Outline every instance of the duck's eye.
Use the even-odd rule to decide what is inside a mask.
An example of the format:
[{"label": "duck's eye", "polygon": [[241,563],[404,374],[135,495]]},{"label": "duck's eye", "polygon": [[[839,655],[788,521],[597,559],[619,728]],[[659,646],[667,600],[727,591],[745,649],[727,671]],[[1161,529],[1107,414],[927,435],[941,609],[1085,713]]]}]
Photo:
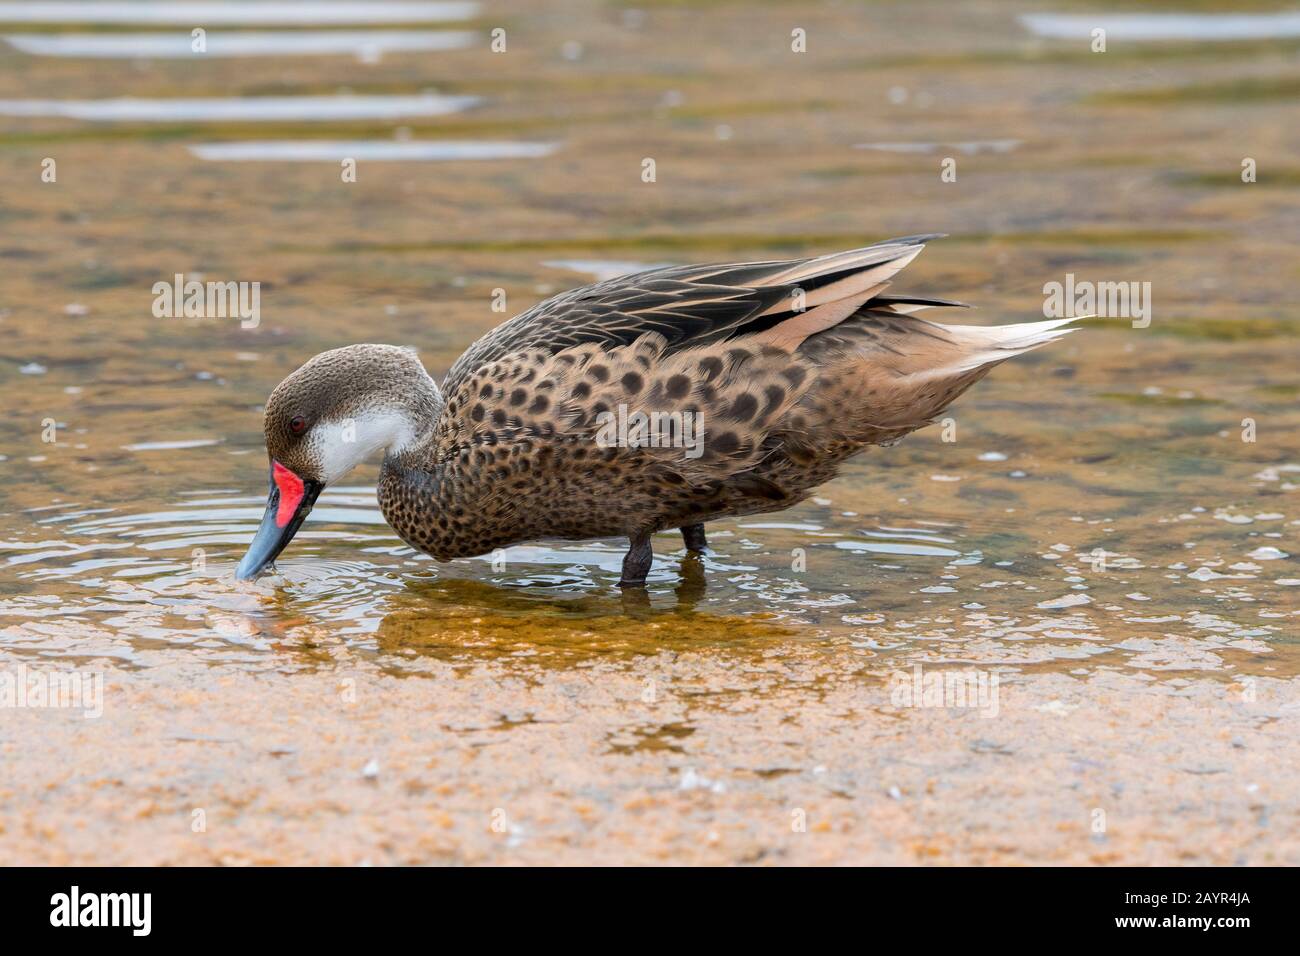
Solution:
[{"label": "duck's eye", "polygon": [[305,418],[301,416],[295,416],[289,423],[290,430],[295,435],[300,435],[307,429],[307,423]]}]

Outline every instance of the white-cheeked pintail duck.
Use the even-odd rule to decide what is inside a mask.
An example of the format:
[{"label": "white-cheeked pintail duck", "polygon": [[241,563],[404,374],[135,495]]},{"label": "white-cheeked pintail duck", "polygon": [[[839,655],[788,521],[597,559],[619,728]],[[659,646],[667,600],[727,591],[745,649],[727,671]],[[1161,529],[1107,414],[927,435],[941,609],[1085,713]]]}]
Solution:
[{"label": "white-cheeked pintail duck", "polygon": [[253,579],[274,560],[295,534],[321,491],[380,449],[384,454],[377,495],[385,518],[408,544],[440,560],[481,555],[523,540],[628,537],[620,586],[642,586],[652,563],[651,534],[680,527],[688,550],[704,550],[706,520],[786,509],[835,476],[842,462],[870,445],[887,445],[930,423],[993,366],[1065,334],[1069,319],[993,327],[943,325],[915,316],[919,310],[962,303],[885,292],[890,280],[935,236],[915,236],[810,259],[662,268],[596,283],[553,297],[485,334],[454,363],[439,387],[410,348],[363,343],[321,353],[283,380],[267,400],[264,429],[272,473],[264,521],[237,570],[238,579]]}]

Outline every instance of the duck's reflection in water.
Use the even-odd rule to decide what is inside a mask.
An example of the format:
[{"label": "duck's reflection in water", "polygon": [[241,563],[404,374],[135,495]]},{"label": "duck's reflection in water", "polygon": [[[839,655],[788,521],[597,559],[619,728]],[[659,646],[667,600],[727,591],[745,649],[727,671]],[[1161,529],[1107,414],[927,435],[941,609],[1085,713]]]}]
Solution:
[{"label": "duck's reflection in water", "polygon": [[670,594],[640,588],[564,596],[458,577],[414,582],[390,597],[389,608],[374,634],[380,654],[417,655],[458,662],[523,657],[539,662],[572,664],[575,660],[659,653],[667,650],[712,649],[744,646],[752,650],[791,638],[796,632],[761,615],[740,616],[701,611],[696,608],[706,589],[703,564],[697,555],[683,558],[681,581]]}]

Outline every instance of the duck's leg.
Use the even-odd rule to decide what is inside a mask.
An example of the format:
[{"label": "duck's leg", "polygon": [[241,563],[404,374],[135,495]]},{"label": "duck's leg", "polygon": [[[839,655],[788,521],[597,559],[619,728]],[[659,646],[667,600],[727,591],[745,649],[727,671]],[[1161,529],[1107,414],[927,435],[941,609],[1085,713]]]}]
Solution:
[{"label": "duck's leg", "polygon": [[704,523],[697,523],[690,525],[682,526],[681,530],[687,550],[691,552],[704,552],[707,547]]},{"label": "duck's leg", "polygon": [[619,588],[644,587],[647,575],[653,562],[653,554],[648,531],[630,537],[630,547],[623,561],[621,578],[618,583]]}]

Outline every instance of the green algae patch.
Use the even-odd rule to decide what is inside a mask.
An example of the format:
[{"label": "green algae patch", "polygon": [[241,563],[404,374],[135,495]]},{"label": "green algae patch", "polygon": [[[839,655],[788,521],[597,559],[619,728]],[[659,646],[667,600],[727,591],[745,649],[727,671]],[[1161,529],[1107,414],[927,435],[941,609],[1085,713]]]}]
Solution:
[{"label": "green algae patch", "polygon": [[1262,171],[1257,171],[1257,179],[1250,183],[1243,183],[1240,169],[1226,171],[1186,172],[1173,174],[1170,179],[1175,185],[1220,188],[1239,188],[1243,186],[1254,188],[1300,188],[1300,167],[1268,166]]},{"label": "green algae patch", "polygon": [[1300,320],[1266,317],[1216,317],[1200,316],[1179,318],[1163,322],[1152,322],[1151,331],[1164,335],[1170,335],[1188,339],[1198,339],[1225,342],[1244,342],[1279,337],[1291,337],[1300,336]]},{"label": "green algae patch", "polygon": [[1098,392],[1098,397],[1131,405],[1155,407],[1180,407],[1217,405],[1224,404],[1219,400],[1201,397],[1182,397],[1161,393],[1157,394],[1116,392]]},{"label": "green algae patch", "polygon": [[1203,104],[1264,103],[1280,100],[1293,100],[1300,96],[1300,77],[1271,76],[1267,77],[1247,77],[1219,82],[1139,90],[1109,91],[1092,95],[1087,101],[1100,105],[1147,106],[1167,106],[1187,104]]}]

